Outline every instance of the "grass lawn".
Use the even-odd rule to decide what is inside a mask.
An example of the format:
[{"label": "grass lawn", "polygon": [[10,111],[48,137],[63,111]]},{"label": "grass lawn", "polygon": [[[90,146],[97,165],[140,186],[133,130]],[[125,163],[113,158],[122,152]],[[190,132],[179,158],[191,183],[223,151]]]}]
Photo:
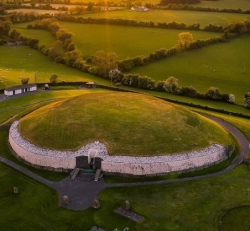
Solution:
[{"label": "grass lawn", "polygon": [[[237,205],[246,204],[250,204],[249,196],[250,192],[248,184],[250,177],[247,167],[243,165],[238,167],[229,173],[219,177],[188,182],[160,185],[138,187],[118,188],[109,188],[100,193],[101,209],[97,211],[91,209],[75,212],[58,207],[57,202],[57,196],[54,191],[40,184],[0,163],[0,181],[2,190],[0,190],[1,201],[0,212],[1,217],[0,224],[3,230],[49,230],[69,230],[76,229],[87,230],[94,224],[106,229],[110,231],[116,229],[123,230],[126,226],[131,230],[148,230],[152,231],[171,230],[186,231],[186,230],[209,231],[214,231],[218,230],[218,222],[219,218],[226,209]],[[145,216],[145,220],[143,222],[136,224],[128,219],[114,213],[113,210],[122,204],[124,200],[129,200],[133,210]],[[13,186],[19,187],[20,195],[11,194]],[[246,231],[238,225],[238,228],[228,230]],[[243,221],[250,211],[245,211],[244,215]],[[239,219],[239,215],[235,215]]]},{"label": "grass lawn", "polygon": [[137,12],[129,10],[124,10],[122,11],[112,11],[89,14],[82,15],[81,17],[88,18],[86,17],[99,18],[125,19],[140,21],[166,22],[172,22],[174,21],[180,23],[192,24],[196,23],[200,23],[202,29],[203,28],[211,23],[217,25],[226,26],[230,23],[234,21],[241,21],[247,19],[247,15],[243,14],[236,14],[222,13],[212,12],[188,11],[184,11],[162,10],[151,10],[147,12]]},{"label": "grass lawn", "polygon": [[[124,26],[103,25],[83,24],[76,23],[60,22],[60,25],[64,28],[66,28],[71,31],[75,35],[73,39],[76,43],[78,47],[82,52],[84,57],[91,55],[100,50],[104,50],[106,52],[114,52],[118,55],[118,59],[123,59],[129,57],[134,57],[140,55],[147,55],[152,52],[156,50],[164,47],[169,48],[173,47],[177,42],[178,38],[178,34],[182,32],[182,30],[170,30],[155,28],[128,27]],[[198,31],[192,31],[195,40],[200,39],[204,39],[214,37],[221,37],[221,33],[202,32]]]},{"label": "grass lawn", "polygon": [[[207,231],[217,231],[219,218],[226,209],[237,205],[246,204],[250,204],[250,189],[248,183],[250,179],[249,171],[247,166],[241,165],[230,172],[224,175],[215,178],[170,184],[149,186],[106,189],[100,196],[102,204],[111,204],[115,202],[121,202],[125,200],[129,200],[133,210],[147,217],[144,222],[137,224],[136,229],[142,231],[148,230],[152,231],[169,230],[184,231],[188,230]],[[102,214],[102,222],[108,219],[108,215]],[[238,231],[245,231],[245,229],[235,229]],[[101,210],[97,212],[101,215]],[[244,220],[248,214],[245,214]]]},{"label": "grass lawn", "polygon": [[249,219],[243,219],[245,218],[249,215],[250,211],[250,206],[247,207],[243,206],[245,207],[241,207],[230,210],[225,216],[222,221],[222,225],[223,231],[238,231],[242,230],[242,231],[250,229],[250,223]]},{"label": "grass lawn", "polygon": [[30,83],[34,83],[34,74],[36,71],[36,78],[37,82],[48,82],[51,75],[55,73],[59,75],[59,80],[72,81],[95,81],[101,84],[106,84],[110,82],[103,79],[77,70],[66,66],[54,63],[46,56],[43,55],[39,52],[26,46],[10,47],[4,46],[0,46],[0,53],[1,54],[0,61],[0,89],[11,86],[16,85],[20,85],[20,81],[22,77],[30,77]]},{"label": "grass lawn", "polygon": [[[249,79],[250,67],[250,57],[247,52],[250,48],[250,36],[246,36],[238,38],[232,40],[228,43],[222,44],[218,44],[204,48],[179,54],[173,57],[156,62],[146,66],[136,68],[130,72],[134,73],[138,73],[142,75],[147,75],[157,80],[164,80],[171,76],[176,77],[179,81],[179,85],[184,86],[192,86],[197,90],[204,93],[210,86],[219,87],[223,93],[234,94],[236,97],[236,103],[243,104],[243,95],[250,90],[250,83]],[[244,73],[244,62],[246,67],[246,73]]]},{"label": "grass lawn", "polygon": [[[52,231],[59,230],[66,231],[74,228],[75,229],[87,230],[93,225],[93,217],[94,211],[90,209],[80,212],[76,212],[61,208],[58,205],[57,192],[43,185],[0,163],[0,182],[1,186],[0,195],[1,199],[0,204],[0,217],[1,215],[0,224],[1,230],[9,231],[12,230],[25,230],[30,231],[37,230]],[[17,195],[13,195],[13,186],[18,187],[20,193]]]},{"label": "grass lawn", "polygon": [[[7,100],[0,102],[0,108],[1,110],[13,108],[20,107],[32,104],[39,102],[53,99],[68,98],[80,95],[99,92],[105,92],[109,90],[98,88],[97,89],[85,90],[68,90],[48,91],[40,92],[33,94],[26,95],[18,97],[10,98]],[[0,114],[1,116],[1,111]]]},{"label": "grass lawn", "polygon": [[143,156],[158,155],[184,152],[208,147],[212,143],[218,143],[227,145],[232,143],[227,132],[215,123],[210,122],[206,119],[179,107],[149,96],[137,95],[130,93],[107,92],[105,93],[87,94],[83,96],[76,97],[50,104],[37,110],[23,118],[21,121],[19,129],[25,139],[44,148],[64,150],[76,150],[80,148],[85,144],[98,140],[107,144],[110,155],[134,155]]}]

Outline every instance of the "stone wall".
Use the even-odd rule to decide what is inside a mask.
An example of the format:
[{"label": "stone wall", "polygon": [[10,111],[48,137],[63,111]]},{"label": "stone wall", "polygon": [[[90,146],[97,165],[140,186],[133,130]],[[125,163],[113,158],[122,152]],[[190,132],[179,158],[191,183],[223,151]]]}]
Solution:
[{"label": "stone wall", "polygon": [[34,165],[46,167],[54,169],[73,169],[76,165],[76,156],[88,156],[89,150],[97,150],[96,155],[97,156],[103,159],[102,164],[102,171],[109,173],[115,173],[140,176],[141,175],[155,175],[173,172],[180,172],[194,170],[210,166],[218,163],[226,159],[232,154],[228,152],[228,148],[218,144],[214,144],[207,148],[197,151],[171,155],[167,155],[147,157],[123,156],[110,156],[105,145],[97,141],[86,145],[77,151],[60,151],[43,149],[34,145],[23,139],[18,130],[19,121],[15,121],[11,126],[9,136],[9,143],[16,154],[22,159]]}]

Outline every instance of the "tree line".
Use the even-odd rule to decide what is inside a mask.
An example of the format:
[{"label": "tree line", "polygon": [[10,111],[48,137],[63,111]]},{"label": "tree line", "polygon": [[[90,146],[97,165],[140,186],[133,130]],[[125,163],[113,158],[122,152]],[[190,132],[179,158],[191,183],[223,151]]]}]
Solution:
[{"label": "tree line", "polygon": [[[117,61],[117,55],[114,53],[107,53],[100,51],[91,57],[86,61],[82,57],[81,51],[77,49],[76,44],[72,41],[73,34],[69,31],[67,29],[61,28],[58,22],[55,18],[46,18],[48,19],[37,20],[26,27],[30,29],[45,29],[50,31],[56,38],[55,42],[51,46],[47,48],[45,44],[38,46],[38,40],[25,38],[16,30],[12,30],[10,34],[11,38],[24,41],[29,46],[40,51],[44,54],[52,58],[55,62],[64,64],[82,71],[108,79],[115,83],[117,86],[122,85],[139,88],[160,91],[165,91],[174,94],[197,98],[217,100],[232,103],[236,100],[233,94],[221,94],[218,88],[211,87],[204,95],[198,92],[192,87],[180,87],[177,80],[173,77],[168,78],[166,81],[158,81],[156,84],[155,80],[150,77],[136,74],[124,74],[123,72],[131,69],[136,66],[145,65],[151,62],[171,56],[183,51],[195,49],[215,43],[228,41],[225,37],[221,38],[213,38],[205,40],[200,40],[194,41],[192,34],[188,32],[180,33],[178,41],[175,47],[168,49],[161,49],[152,53],[147,57],[141,56],[131,59]],[[238,30],[238,24],[236,23],[228,28],[227,29],[228,33],[232,31]],[[243,31],[244,33],[249,31],[248,24],[244,24],[248,29]],[[242,33],[242,29],[238,32]]]},{"label": "tree line", "polygon": [[243,11],[242,9],[226,9],[228,8],[220,9],[216,8],[204,7],[194,6],[186,3],[177,4],[179,3],[168,3],[169,0],[162,0],[160,4],[160,6],[156,4],[147,4],[144,6],[148,6],[146,7],[154,9],[171,10],[176,10],[193,11],[212,12],[231,13],[235,13],[250,14],[250,10]]}]

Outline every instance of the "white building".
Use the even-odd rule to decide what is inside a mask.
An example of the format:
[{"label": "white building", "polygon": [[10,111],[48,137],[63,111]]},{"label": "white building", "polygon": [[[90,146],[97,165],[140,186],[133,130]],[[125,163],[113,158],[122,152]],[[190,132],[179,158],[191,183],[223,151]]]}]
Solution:
[{"label": "white building", "polygon": [[37,89],[37,85],[35,84],[28,84],[24,85],[21,85],[8,88],[7,87],[4,91],[4,94],[7,96],[11,96],[19,94],[26,92],[36,91]]},{"label": "white building", "polygon": [[149,9],[143,6],[135,6],[130,9],[133,11],[149,11]]}]

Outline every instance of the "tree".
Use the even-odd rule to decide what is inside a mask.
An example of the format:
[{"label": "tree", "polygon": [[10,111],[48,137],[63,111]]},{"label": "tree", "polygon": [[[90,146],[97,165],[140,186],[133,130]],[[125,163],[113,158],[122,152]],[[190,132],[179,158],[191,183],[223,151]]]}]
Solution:
[{"label": "tree", "polygon": [[36,4],[36,3],[37,2],[33,1],[29,4],[31,4],[31,8],[35,8]]},{"label": "tree", "polygon": [[165,91],[172,93],[173,93],[177,92],[178,88],[178,79],[175,79],[177,78],[171,76],[171,77],[168,78],[164,83],[164,87]]},{"label": "tree", "polygon": [[56,40],[51,46],[48,50],[48,56],[52,58],[53,59],[54,59],[58,56],[62,55],[63,51],[63,49],[62,42],[60,40]]},{"label": "tree", "polygon": [[235,96],[232,94],[230,94],[229,97],[228,102],[234,104],[235,102]]},{"label": "tree", "polygon": [[67,49],[68,51],[72,51],[77,49],[76,44],[72,42],[68,45]]},{"label": "tree", "polygon": [[87,11],[92,11],[94,6],[95,5],[91,2],[89,2],[87,7]]},{"label": "tree", "polygon": [[111,86],[113,81],[114,82],[118,83],[122,82],[122,80],[124,76],[124,74],[117,69],[113,69],[109,71],[109,77],[111,80]]},{"label": "tree", "polygon": [[108,77],[108,74],[110,70],[117,69],[118,65],[117,64],[117,55],[114,53],[106,53],[103,51],[98,51],[94,56],[93,61],[96,67],[97,74],[101,76]]},{"label": "tree", "polygon": [[177,43],[176,48],[180,49],[181,50],[185,50],[189,48],[194,41],[193,35],[191,33],[187,32],[183,32],[179,34],[178,37],[179,39]]},{"label": "tree", "polygon": [[58,79],[58,75],[57,74],[53,74],[50,78],[50,83],[55,84],[57,83]]},{"label": "tree", "polygon": [[30,79],[31,78],[22,78],[21,81],[22,85],[24,85],[28,84],[28,83]]},{"label": "tree", "polygon": [[219,99],[221,98],[220,89],[215,87],[211,87],[207,90],[206,95],[207,97],[213,99]]},{"label": "tree", "polygon": [[247,92],[244,96],[245,107],[248,108],[250,108],[250,92]]}]

